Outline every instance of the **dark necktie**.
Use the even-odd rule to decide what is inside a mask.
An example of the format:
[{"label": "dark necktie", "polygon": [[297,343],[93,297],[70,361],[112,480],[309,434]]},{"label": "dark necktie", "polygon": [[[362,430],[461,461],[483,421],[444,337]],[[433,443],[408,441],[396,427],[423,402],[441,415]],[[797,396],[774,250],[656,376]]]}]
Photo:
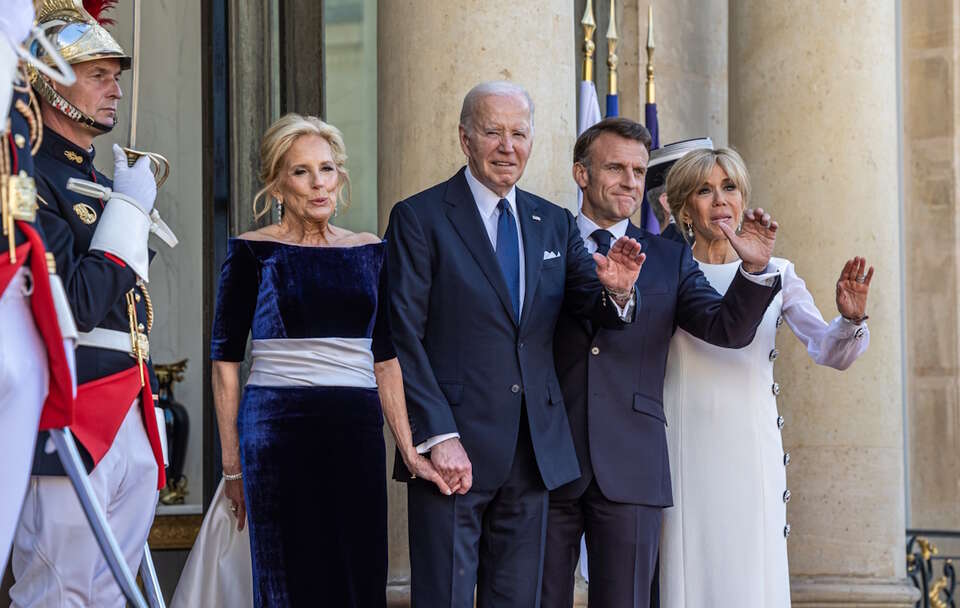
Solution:
[{"label": "dark necktie", "polygon": [[609,253],[611,242],[613,236],[612,233],[604,229],[597,229],[590,235],[593,240],[598,246],[597,252],[605,256]]},{"label": "dark necktie", "polygon": [[519,262],[519,245],[515,220],[510,209],[509,202],[505,199],[501,199],[497,205],[500,213],[498,221],[496,245],[496,257],[499,264],[509,292],[517,321],[520,315],[519,294],[520,287]]}]

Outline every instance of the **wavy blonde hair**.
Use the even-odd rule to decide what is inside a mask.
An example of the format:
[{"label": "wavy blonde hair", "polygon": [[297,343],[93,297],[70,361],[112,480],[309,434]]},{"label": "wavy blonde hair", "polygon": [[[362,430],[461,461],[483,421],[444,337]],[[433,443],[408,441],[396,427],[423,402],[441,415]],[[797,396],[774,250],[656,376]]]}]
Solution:
[{"label": "wavy blonde hair", "polygon": [[[718,149],[699,149],[688,152],[671,167],[666,179],[666,190],[668,202],[672,215],[678,223],[683,224],[682,214],[691,196],[707,179],[715,166],[719,166],[742,194],[744,210],[749,206],[750,188],[750,177],[743,159],[733,148],[720,148]],[[685,231],[681,230],[684,239],[690,241]]]},{"label": "wavy blonde hair", "polygon": [[322,137],[330,146],[339,178],[337,193],[338,204],[345,208],[349,206],[351,190],[349,175],[345,166],[347,157],[343,136],[340,130],[314,116],[305,116],[294,113],[288,113],[272,124],[265,133],[260,148],[260,163],[259,178],[263,186],[256,194],[253,200],[254,219],[258,220],[270,211],[271,205],[275,198],[272,193],[278,189],[281,181],[280,174],[286,153],[301,136],[316,135]]}]

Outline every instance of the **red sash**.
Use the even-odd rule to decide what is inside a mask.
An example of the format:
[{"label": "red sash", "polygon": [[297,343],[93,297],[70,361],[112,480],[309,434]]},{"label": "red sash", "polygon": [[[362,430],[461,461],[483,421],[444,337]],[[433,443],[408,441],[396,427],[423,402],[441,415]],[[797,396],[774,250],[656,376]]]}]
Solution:
[{"label": "red sash", "polygon": [[6,259],[6,265],[0,258],[0,294],[5,289],[18,269],[28,258],[33,278],[33,292],[30,299],[33,317],[46,349],[49,372],[49,387],[39,426],[40,430],[69,426],[73,419],[73,391],[71,374],[64,350],[63,340],[57,317],[50,284],[44,245],[39,235],[29,223],[17,221],[16,225],[28,240],[16,249],[18,263],[10,265],[8,256],[0,256]]},{"label": "red sash", "polygon": [[0,295],[2,295],[20,267],[23,265],[30,250],[31,245],[28,241],[15,248],[17,262],[11,264],[7,252],[0,253]]},{"label": "red sash", "polygon": [[[152,392],[149,382],[140,387],[140,371],[136,365],[126,370],[82,384],[78,388],[74,421],[70,429],[91,455],[96,466],[109,449],[128,411],[130,405],[139,393],[142,418],[158,468],[158,490],[166,485],[161,442],[153,402]],[[145,378],[147,371],[145,363],[141,363]]]}]

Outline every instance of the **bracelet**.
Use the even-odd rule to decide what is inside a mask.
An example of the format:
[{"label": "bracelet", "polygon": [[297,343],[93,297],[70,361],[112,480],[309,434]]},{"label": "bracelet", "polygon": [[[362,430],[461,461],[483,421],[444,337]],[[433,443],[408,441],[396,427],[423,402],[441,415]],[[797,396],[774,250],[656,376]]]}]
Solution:
[{"label": "bracelet", "polygon": [[228,474],[224,473],[222,476],[224,480],[229,481],[236,481],[242,479],[243,475],[241,470],[241,472],[234,474]]},{"label": "bracelet", "polygon": [[633,289],[623,292],[617,292],[613,290],[607,289],[607,294],[615,300],[628,300],[633,294]]},{"label": "bracelet", "polygon": [[866,314],[858,319],[849,318],[845,316],[841,315],[841,318],[846,322],[850,324],[859,326],[870,317]]}]

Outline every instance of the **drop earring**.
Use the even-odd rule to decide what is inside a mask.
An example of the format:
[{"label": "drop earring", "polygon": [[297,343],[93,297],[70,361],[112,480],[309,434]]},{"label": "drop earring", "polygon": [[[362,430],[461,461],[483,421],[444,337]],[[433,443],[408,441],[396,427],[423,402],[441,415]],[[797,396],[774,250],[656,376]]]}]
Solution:
[{"label": "drop earring", "polygon": [[277,203],[278,219],[277,224],[282,225],[283,216],[284,214],[283,201],[278,198]]},{"label": "drop earring", "polygon": [[687,236],[692,239],[694,235],[692,228],[692,223],[686,223],[687,231]]}]

